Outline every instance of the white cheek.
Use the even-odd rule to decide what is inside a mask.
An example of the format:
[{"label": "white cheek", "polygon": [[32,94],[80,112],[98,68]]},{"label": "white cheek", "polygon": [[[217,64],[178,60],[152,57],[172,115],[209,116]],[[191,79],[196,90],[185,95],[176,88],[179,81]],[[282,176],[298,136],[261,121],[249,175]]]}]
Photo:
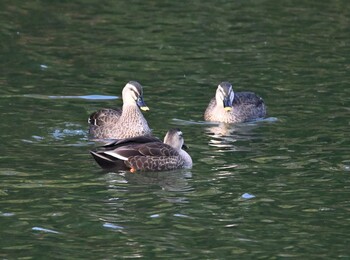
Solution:
[{"label": "white cheek", "polygon": [[216,96],[217,100],[223,100],[224,96],[222,92],[221,91],[217,91]]},{"label": "white cheek", "polygon": [[132,84],[128,83],[124,86],[130,89],[134,89],[134,86]]}]

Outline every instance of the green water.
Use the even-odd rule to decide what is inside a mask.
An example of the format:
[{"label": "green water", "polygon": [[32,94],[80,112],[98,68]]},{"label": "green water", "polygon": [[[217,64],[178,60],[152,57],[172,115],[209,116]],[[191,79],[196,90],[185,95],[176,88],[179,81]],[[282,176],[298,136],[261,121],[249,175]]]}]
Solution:
[{"label": "green water", "polygon": [[[349,239],[350,217],[350,143],[349,139],[350,113],[350,33],[350,6],[347,1],[147,1],[18,1],[0,2],[0,109],[1,113],[0,180],[0,259],[106,259],[133,258],[156,259],[321,259],[350,258]],[[145,115],[155,135],[162,137],[170,127],[181,127],[194,163],[192,170],[147,174],[134,174],[122,172],[103,173],[87,152],[96,145],[87,139],[87,116],[98,108],[121,106],[121,90],[128,80],[138,80],[144,87],[144,98],[150,109]],[[232,82],[236,91],[253,91],[263,97],[268,107],[268,118],[264,121],[234,125],[217,125],[203,122],[203,113],[218,84],[223,80]],[[110,99],[101,100],[88,95],[103,95]]]}]

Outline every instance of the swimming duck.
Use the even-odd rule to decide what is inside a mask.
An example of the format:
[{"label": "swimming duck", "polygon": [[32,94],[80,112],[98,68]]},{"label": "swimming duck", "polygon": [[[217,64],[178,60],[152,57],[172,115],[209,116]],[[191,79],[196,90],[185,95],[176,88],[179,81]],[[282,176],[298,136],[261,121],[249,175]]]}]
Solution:
[{"label": "swimming duck", "polygon": [[163,171],[184,168],[192,168],[192,160],[189,154],[181,148],[186,148],[181,130],[176,128],[168,131],[164,139],[164,142],[157,138],[152,136],[142,136],[118,140],[106,145],[91,151],[90,152],[98,164],[104,169],[111,169],[130,170],[131,172],[140,171]]},{"label": "swimming duck", "polygon": [[245,122],[265,117],[266,115],[266,107],[262,98],[258,96],[252,92],[233,92],[231,83],[227,82],[221,82],[217,88],[215,97],[211,99],[207,108],[204,114],[204,119],[207,121],[212,121],[228,123],[234,123]]},{"label": "swimming duck", "polygon": [[140,83],[133,81],[129,81],[123,89],[122,93],[123,105],[122,109],[102,109],[91,114],[88,120],[89,126],[89,133],[92,138],[99,139],[116,139],[127,138],[151,134],[151,130],[140,109],[144,111],[149,110],[144,101],[143,96],[143,89]]}]

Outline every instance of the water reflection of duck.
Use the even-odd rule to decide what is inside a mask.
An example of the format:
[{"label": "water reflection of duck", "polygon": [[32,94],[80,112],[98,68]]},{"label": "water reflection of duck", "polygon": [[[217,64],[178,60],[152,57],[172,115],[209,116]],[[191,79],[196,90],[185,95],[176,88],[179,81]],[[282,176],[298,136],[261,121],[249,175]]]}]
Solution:
[{"label": "water reflection of duck", "polygon": [[107,169],[115,168],[117,169],[135,171],[163,171],[184,168],[192,168],[192,160],[189,154],[181,148],[185,147],[182,132],[178,129],[170,129],[167,133],[164,139],[164,143],[156,137],[148,136],[143,136],[118,140],[104,146],[100,147],[90,152],[96,161],[102,168]]},{"label": "water reflection of duck", "polygon": [[259,122],[248,122],[250,123],[229,124],[225,123],[221,123],[209,125],[205,128],[205,132],[209,135],[215,137],[222,137],[237,136],[239,140],[240,139],[249,139],[253,137],[256,133],[253,131],[259,126]]},{"label": "water reflection of duck", "polygon": [[262,98],[258,96],[252,92],[240,92],[234,93],[232,89],[232,85],[228,82],[221,82],[218,86],[215,97],[211,99],[207,108],[204,114],[204,119],[207,121],[212,121],[228,123],[232,123],[245,122],[265,117],[266,115],[266,107]]},{"label": "water reflection of duck", "polygon": [[191,172],[187,169],[182,169],[177,171],[167,172],[143,172],[143,174],[126,172],[124,176],[128,183],[138,184],[145,185],[155,185],[159,186],[163,189],[169,191],[187,191],[193,189],[188,183],[187,179],[192,177]]},{"label": "water reflection of duck", "polygon": [[146,120],[140,110],[140,109],[145,111],[150,109],[146,105],[143,99],[143,88],[137,81],[129,81],[122,90],[123,105],[122,109],[102,109],[91,114],[88,120],[89,124],[89,133],[93,139],[116,139],[127,138],[151,134],[151,131]]},{"label": "water reflection of duck", "polygon": [[240,146],[239,148],[234,144],[238,141],[242,141],[245,142],[259,137],[258,133],[253,130],[258,127],[258,123],[253,123],[231,124],[221,123],[214,125],[209,126],[205,129],[206,133],[210,138],[209,145],[216,147],[220,149],[224,148],[227,150],[236,151],[249,150],[249,148]]}]

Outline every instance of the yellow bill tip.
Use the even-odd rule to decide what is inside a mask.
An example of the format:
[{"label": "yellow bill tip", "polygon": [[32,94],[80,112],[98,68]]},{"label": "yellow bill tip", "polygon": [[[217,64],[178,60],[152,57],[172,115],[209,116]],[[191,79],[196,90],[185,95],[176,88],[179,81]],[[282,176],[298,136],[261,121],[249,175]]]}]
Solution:
[{"label": "yellow bill tip", "polygon": [[147,106],[143,106],[139,108],[141,108],[141,110],[146,111],[150,110],[149,109]]},{"label": "yellow bill tip", "polygon": [[231,111],[233,109],[230,107],[225,107],[225,109],[224,107],[225,111]]}]

